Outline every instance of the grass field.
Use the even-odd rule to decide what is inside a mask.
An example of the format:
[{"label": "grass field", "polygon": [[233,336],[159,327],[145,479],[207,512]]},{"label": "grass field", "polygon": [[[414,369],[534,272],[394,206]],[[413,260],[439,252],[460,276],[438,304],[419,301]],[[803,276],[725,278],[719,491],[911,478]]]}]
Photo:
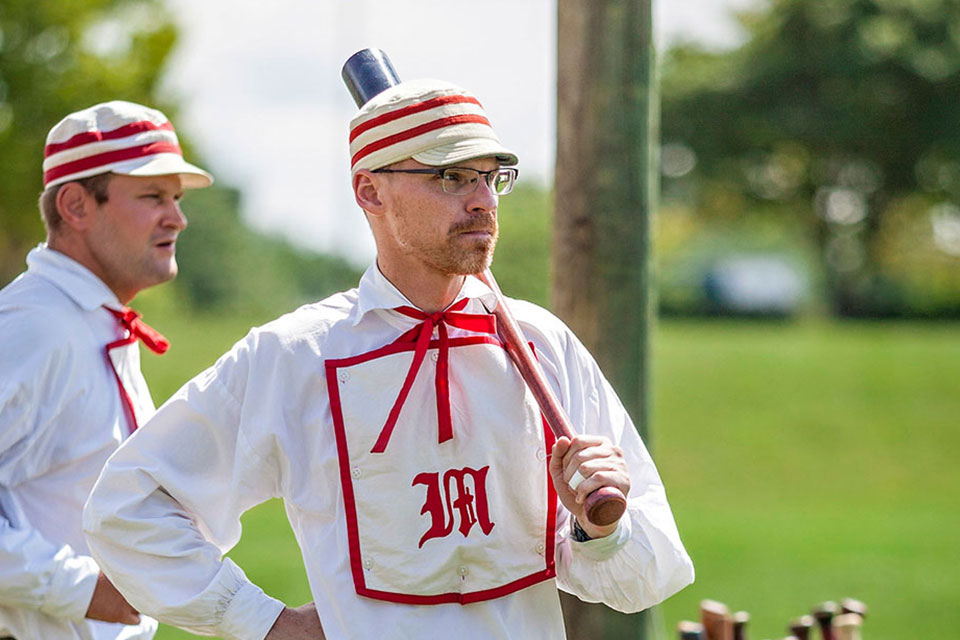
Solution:
[{"label": "grass field", "polygon": [[[655,342],[654,451],[684,540],[697,566],[697,583],[670,600],[659,610],[667,638],[678,620],[696,616],[699,599],[710,597],[752,612],[751,638],[783,638],[787,621],[822,600],[854,596],[872,607],[863,633],[868,640],[956,637],[960,626],[960,473],[956,460],[960,442],[960,326],[947,324],[785,324],[668,322],[659,327]],[[298,552],[279,503],[271,502],[246,514],[243,540],[230,554],[257,584],[289,604],[298,605],[310,599]],[[208,365],[253,323],[267,319],[178,318],[159,307],[146,317],[173,339],[173,349],[163,359],[145,355],[144,369],[158,399],[166,398],[188,376]],[[172,628],[162,628],[160,640],[193,637]]]}]

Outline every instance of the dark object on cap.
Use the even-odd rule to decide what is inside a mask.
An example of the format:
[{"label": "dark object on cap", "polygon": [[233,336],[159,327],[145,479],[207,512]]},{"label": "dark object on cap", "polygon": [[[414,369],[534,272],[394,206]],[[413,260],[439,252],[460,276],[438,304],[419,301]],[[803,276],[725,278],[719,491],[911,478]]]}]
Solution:
[{"label": "dark object on cap", "polygon": [[379,49],[368,48],[353,54],[344,64],[341,74],[344,81],[357,106],[361,107],[373,97],[394,85],[399,84],[400,80],[386,53]]}]

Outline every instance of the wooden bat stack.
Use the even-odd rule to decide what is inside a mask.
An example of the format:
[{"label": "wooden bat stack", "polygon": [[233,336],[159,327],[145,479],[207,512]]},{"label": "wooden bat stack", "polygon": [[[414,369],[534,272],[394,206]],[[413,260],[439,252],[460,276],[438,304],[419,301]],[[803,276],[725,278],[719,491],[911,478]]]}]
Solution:
[{"label": "wooden bat stack", "polygon": [[[787,627],[790,634],[781,640],[817,640],[812,631],[815,627],[821,640],[862,640],[860,629],[867,612],[867,607],[863,602],[847,597],[839,605],[835,602],[829,601],[817,605],[810,614],[801,616],[791,621]],[[749,613],[742,611],[732,613],[725,604],[712,600],[702,600],[700,607],[700,622],[681,621],[677,626],[679,640],[747,640],[747,624],[750,618]]]}]

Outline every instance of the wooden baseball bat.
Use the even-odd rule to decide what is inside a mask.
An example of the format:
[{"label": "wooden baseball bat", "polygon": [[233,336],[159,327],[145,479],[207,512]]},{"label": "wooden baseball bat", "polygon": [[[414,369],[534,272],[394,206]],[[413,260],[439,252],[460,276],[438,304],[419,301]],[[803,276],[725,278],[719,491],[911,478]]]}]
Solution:
[{"label": "wooden baseball bat", "polygon": [[860,630],[863,618],[859,613],[844,613],[834,617],[832,621],[832,625],[834,636],[837,640],[861,640],[862,636]]},{"label": "wooden baseball bat", "polygon": [[[557,437],[573,438],[576,434],[568,417],[557,399],[519,326],[506,304],[502,293],[489,268],[476,276],[493,291],[497,299],[497,305],[491,312],[496,316],[498,333],[511,359],[534,396],[547,422]],[[591,493],[584,502],[584,509],[589,521],[598,526],[604,526],[617,522],[626,508],[626,499],[620,491],[613,487],[603,487]]]},{"label": "wooden baseball bat", "polygon": [[680,621],[677,626],[677,631],[679,640],[705,640],[704,630],[702,624],[690,621]]},{"label": "wooden baseball bat", "polygon": [[832,618],[839,613],[839,607],[834,601],[827,601],[819,605],[813,610],[812,615],[816,620],[820,628],[823,640],[835,640],[832,627]]},{"label": "wooden baseball bat", "polygon": [[707,640],[733,640],[734,634],[734,630],[733,619],[727,606],[721,602],[710,600],[702,600],[700,604],[700,612],[701,622],[704,628]]},{"label": "wooden baseball bat", "polygon": [[794,636],[799,640],[809,640],[810,630],[815,625],[815,621],[813,617],[809,615],[804,615],[792,621],[789,626],[789,629]]},{"label": "wooden baseball bat", "polygon": [[733,625],[733,636],[734,640],[747,640],[746,627],[750,618],[749,614],[745,611],[738,611],[732,615]]}]

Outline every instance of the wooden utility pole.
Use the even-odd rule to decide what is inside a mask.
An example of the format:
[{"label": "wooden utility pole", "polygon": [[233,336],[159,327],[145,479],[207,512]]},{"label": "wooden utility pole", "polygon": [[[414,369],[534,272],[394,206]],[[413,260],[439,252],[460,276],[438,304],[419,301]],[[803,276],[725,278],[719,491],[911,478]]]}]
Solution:
[{"label": "wooden utility pole", "polygon": [[[650,335],[654,320],[654,298],[652,294],[650,232],[658,185],[658,97],[656,83],[651,0],[558,0],[557,140],[553,303],[556,311],[591,350],[633,418],[645,442],[650,446]],[[648,638],[648,614],[625,616],[599,605],[588,605],[563,594],[563,604],[568,636],[572,640]]]}]

